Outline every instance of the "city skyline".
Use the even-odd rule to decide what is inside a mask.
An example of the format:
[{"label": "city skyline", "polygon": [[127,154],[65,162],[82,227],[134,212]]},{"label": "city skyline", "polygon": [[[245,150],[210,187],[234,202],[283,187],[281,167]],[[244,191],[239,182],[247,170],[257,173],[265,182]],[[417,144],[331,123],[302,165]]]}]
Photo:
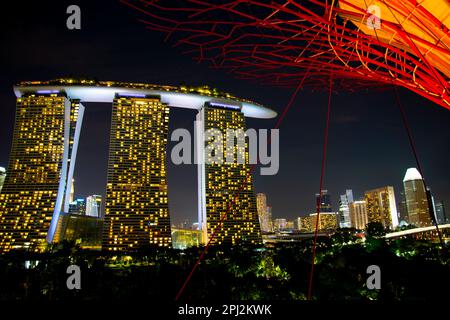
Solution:
[{"label": "city skyline", "polygon": [[[251,98],[278,111],[284,108],[293,91],[257,85],[237,79],[193,61],[161,41],[163,37],[136,25],[133,15],[122,15],[124,8],[115,2],[106,8],[96,3],[83,3],[83,28],[78,32],[68,32],[63,22],[41,18],[55,16],[66,9],[66,5],[45,3],[33,4],[21,17],[6,17],[2,26],[2,31],[15,30],[17,36],[5,38],[9,43],[2,64],[0,99],[2,110],[0,121],[0,166],[6,167],[11,148],[14,107],[13,85],[22,80],[33,79],[45,80],[70,75],[84,75],[105,79],[176,84],[184,82],[194,85],[206,84],[242,96]],[[391,90],[379,91],[370,90],[357,93],[338,93],[333,98],[329,146],[325,185],[332,197],[333,207],[337,210],[339,196],[347,189],[353,189],[356,198],[362,197],[364,190],[390,184],[400,191],[405,168],[416,166]],[[320,92],[301,92],[280,128],[280,172],[274,177],[255,176],[255,192],[265,192],[269,197],[274,217],[295,216],[315,211],[314,195],[319,190],[320,157],[324,123],[326,96]],[[406,90],[398,90],[406,110],[426,179],[436,197],[450,204],[450,179],[446,161],[450,155],[447,145],[450,133],[439,129],[448,123],[450,116],[446,110]],[[109,130],[111,111],[100,103],[88,103],[84,117],[85,131],[81,133],[77,161],[79,165],[75,178],[76,197],[85,197],[92,194],[105,196],[106,164],[109,141],[104,137]],[[196,167],[192,165],[176,166],[168,163],[168,191],[174,202],[168,206],[175,223],[188,219],[197,220],[196,182]],[[182,127],[192,131],[191,119],[195,114],[190,110],[175,110],[171,116],[169,131]],[[247,125],[256,129],[273,127],[276,120],[250,121]],[[142,50],[134,51],[114,45],[119,41],[139,42]],[[43,48],[55,48],[51,38],[67,39],[53,54]],[[32,53],[23,49],[24,43],[30,43],[37,49]],[[155,41],[140,43],[142,37],[154,37]],[[95,15],[100,6],[105,15]],[[74,50],[74,48],[87,46],[87,50]],[[113,18],[118,16],[123,24]],[[40,37],[47,33],[52,37]],[[99,56],[104,63],[98,64]],[[38,18],[34,12],[41,13]],[[148,59],[149,51],[153,55]]]},{"label": "city skyline", "polygon": [[[341,199],[339,200],[337,208],[326,206],[326,211],[321,209],[319,213],[332,213],[336,215],[337,219],[336,228],[349,228],[364,229],[368,222],[380,222],[368,219],[367,210],[367,194],[375,192],[388,192],[389,201],[394,198],[393,207],[388,203],[388,211],[389,219],[392,219],[391,212],[395,206],[393,215],[397,217],[397,221],[394,226],[390,224],[386,225],[392,230],[410,224],[416,227],[432,226],[433,225],[429,211],[432,206],[435,217],[439,224],[449,223],[450,218],[445,211],[445,203],[437,198],[431,193],[431,203],[425,198],[420,188],[423,183],[421,176],[416,168],[407,168],[398,200],[395,194],[395,189],[391,186],[372,188],[363,192],[363,196],[358,198],[353,198],[353,189],[347,189],[344,195],[340,195]],[[269,200],[264,192],[256,193],[259,220],[261,225],[283,221],[286,223],[292,223],[301,218],[307,218],[315,213],[307,213],[292,217],[281,216],[273,217],[267,214],[267,210],[272,207],[267,205]],[[416,196],[414,191],[410,198],[409,202],[413,203],[409,208],[405,207],[405,216],[402,216],[401,208],[402,194],[410,192],[411,187],[407,184],[410,180],[415,182],[414,190],[420,191]],[[172,225],[181,228],[192,229],[197,222],[186,219],[181,223],[173,223]],[[425,223],[421,222],[416,217],[416,206],[422,207],[424,211],[422,219]],[[325,204],[330,201],[331,197],[327,190],[322,190],[324,197],[321,202],[321,205]],[[267,228],[261,227],[262,231],[269,232],[273,232]],[[314,196],[317,202],[318,196],[317,192]],[[375,217],[380,216],[376,212]],[[345,223],[342,222],[345,216]]]},{"label": "city skyline", "polygon": [[[299,216],[308,215],[308,212],[311,212],[315,210],[315,203],[312,197],[305,202],[298,205],[307,208],[312,208],[310,209],[291,210],[286,216],[286,210],[274,210],[274,218],[285,217],[295,218]],[[355,191],[355,199],[362,199],[364,196],[364,190],[357,189],[350,186],[346,186],[343,191],[327,192],[331,195],[332,207],[333,211],[338,211],[339,205],[339,197],[342,192],[349,188]],[[197,207],[193,207],[193,211],[185,215],[175,213],[171,215],[174,217],[174,223],[178,224],[183,221],[189,220],[190,221],[196,221],[196,212],[198,211]],[[93,188],[88,188],[89,192],[79,192],[80,188],[77,188],[77,180],[74,179],[75,192],[73,197],[78,198],[90,195],[93,193],[97,193],[102,194],[101,190],[94,192]],[[403,177],[399,181],[389,184],[393,185],[395,190],[399,190],[399,192],[395,194],[396,198],[397,210],[400,210],[399,206],[400,200],[400,192],[403,192]],[[446,203],[446,194],[438,194],[433,192],[433,195],[439,199],[444,199],[444,203]],[[267,191],[263,190],[255,183],[255,192],[260,192],[267,193]],[[81,172],[80,168],[75,172],[75,176]],[[255,176],[257,182],[262,177]],[[173,164],[169,162],[169,167],[173,167]],[[402,177],[405,175],[400,173],[398,176]],[[91,129],[88,127],[83,129]],[[86,180],[83,184],[86,185]],[[374,188],[370,186],[367,188]],[[436,190],[434,187],[432,191]],[[316,196],[317,192],[315,192]]]}]

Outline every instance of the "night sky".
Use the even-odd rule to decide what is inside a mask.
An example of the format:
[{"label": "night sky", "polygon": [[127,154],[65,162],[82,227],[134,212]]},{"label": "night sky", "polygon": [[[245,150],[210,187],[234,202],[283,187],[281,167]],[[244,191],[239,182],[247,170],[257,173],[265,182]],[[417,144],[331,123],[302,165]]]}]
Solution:
[{"label": "night sky", "polygon": [[[11,146],[15,109],[15,97],[12,88],[15,83],[25,80],[46,80],[60,77],[73,76],[110,80],[178,85],[184,83],[192,85],[206,84],[258,102],[280,112],[286,105],[293,90],[271,88],[236,79],[222,71],[209,68],[207,64],[198,64],[163,41],[163,35],[146,29],[137,19],[138,13],[116,1],[74,1],[36,1],[26,5],[21,2],[10,2],[8,8],[4,8],[1,21],[0,98],[0,166],[7,166]],[[338,198],[347,189],[353,189],[355,197],[362,197],[365,190],[388,185],[394,186],[397,198],[402,188],[402,180],[407,168],[412,167],[415,163],[392,91],[370,90],[355,94],[337,92],[333,95],[329,144],[325,181],[325,185],[331,195],[336,211]],[[275,217],[295,218],[313,212],[315,204],[314,193],[318,193],[327,97],[326,92],[302,91],[280,127],[280,170],[276,176],[259,176],[259,169],[254,176],[256,192],[266,192]],[[427,182],[437,200],[443,199],[450,212],[450,174],[447,163],[450,158],[450,111],[436,105],[413,93],[400,89],[401,100],[404,104]],[[105,194],[111,106],[106,104],[86,103],[86,111],[78,154],[75,177],[77,198],[92,194]],[[170,214],[173,224],[186,220],[194,222],[197,216],[197,178],[195,165],[176,166],[169,162],[168,169]],[[171,108],[170,129],[186,128],[192,131],[195,112],[191,110]],[[77,3],[82,9],[82,30],[68,30],[66,26],[66,7]],[[247,126],[253,128],[272,128],[277,120],[248,119]],[[168,145],[168,153],[174,144]]]}]

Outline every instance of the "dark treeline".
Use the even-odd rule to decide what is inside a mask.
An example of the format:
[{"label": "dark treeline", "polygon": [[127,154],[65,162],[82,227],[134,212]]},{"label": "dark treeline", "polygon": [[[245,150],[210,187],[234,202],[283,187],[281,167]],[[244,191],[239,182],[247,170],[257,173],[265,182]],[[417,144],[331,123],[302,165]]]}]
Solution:
[{"label": "dark treeline", "polygon": [[[110,253],[82,250],[72,243],[64,242],[50,247],[43,253],[33,253],[16,251],[0,255],[0,300],[62,301],[73,300],[167,300],[172,301],[204,248],[191,248],[183,251],[171,249],[144,248],[139,251],[127,253]],[[433,242],[416,240],[409,238],[387,241],[379,237],[368,237],[365,242],[355,237],[353,232],[341,230],[331,237],[319,238],[317,251],[314,286],[314,298],[321,301],[348,300],[379,300],[384,301],[445,299],[441,294],[450,288],[450,259],[448,253]],[[211,247],[198,267],[183,294],[182,300],[198,301],[251,300],[306,300],[311,260],[312,240],[306,240],[299,243],[286,243],[263,247],[238,246],[231,248]],[[381,290],[369,290],[366,285],[367,269],[371,265],[378,265],[381,271]],[[81,268],[81,290],[71,290],[67,288],[67,267],[74,264]]]}]

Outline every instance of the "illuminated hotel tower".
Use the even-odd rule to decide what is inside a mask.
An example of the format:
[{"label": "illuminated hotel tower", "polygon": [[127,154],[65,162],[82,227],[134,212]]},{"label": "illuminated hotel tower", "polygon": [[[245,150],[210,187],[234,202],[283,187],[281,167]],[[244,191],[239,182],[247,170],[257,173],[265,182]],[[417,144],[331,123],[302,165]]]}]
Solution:
[{"label": "illuminated hotel tower", "polygon": [[61,210],[69,204],[64,200],[69,198],[71,185],[66,182],[72,181],[78,141],[84,109],[78,100],[69,100],[64,93],[54,90],[40,90],[17,98],[16,114],[11,153],[5,183],[0,196],[0,251],[4,252],[14,249],[28,249],[34,251],[40,251],[44,249],[47,243],[53,241],[55,231]]},{"label": "illuminated hotel tower", "polygon": [[[198,163],[199,205],[199,230],[202,230],[202,241],[205,245],[211,238],[211,244],[221,244],[234,245],[240,243],[258,244],[262,242],[261,233],[258,217],[256,201],[253,188],[253,180],[250,171],[248,148],[248,142],[242,145],[235,144],[231,150],[226,147],[227,129],[241,130],[245,131],[245,120],[244,115],[238,107],[216,104],[206,104],[197,115],[196,139],[197,143],[196,155]],[[224,137],[219,143],[219,152],[224,155],[221,162],[211,158],[211,154],[208,150],[209,142],[205,135],[208,130],[219,130]],[[225,153],[230,153],[234,158],[234,162],[226,161]],[[239,157],[244,158],[244,162],[239,163]]]},{"label": "illuminated hotel tower", "polygon": [[105,220],[103,232],[103,249],[110,250],[131,250],[141,247],[156,245],[166,247],[171,246],[171,238],[166,175],[166,148],[168,131],[169,107],[161,102],[159,97],[142,95],[132,95],[124,96],[116,95],[113,102],[112,122],[110,140],[105,211]]},{"label": "illuminated hotel tower", "polygon": [[[165,247],[171,246],[171,240],[166,173],[166,149],[168,129],[169,107],[175,107],[201,110],[201,114],[211,114],[212,118],[207,119],[206,124],[221,127],[244,127],[244,117],[263,118],[272,118],[276,116],[276,112],[251,101],[238,98],[230,94],[206,87],[171,86],[142,83],[132,83],[63,78],[46,81],[24,81],[13,87],[17,102],[16,118],[12,146],[6,178],[0,197],[0,253],[15,249],[43,250],[48,243],[59,241],[55,230],[62,220],[62,213],[70,213],[69,206],[73,199],[73,179],[79,138],[84,109],[80,102],[113,103],[112,119],[105,204],[105,217],[102,239],[103,248],[107,250],[126,250],[155,245]],[[218,237],[220,243],[227,242],[236,243],[238,239],[260,242],[261,238],[251,180],[243,184],[232,180],[244,177],[249,171],[248,165],[203,166],[203,173],[207,172],[202,181],[208,181],[209,185],[202,185],[205,228],[207,211],[209,227],[214,225],[214,214],[227,205],[238,184],[244,187],[238,199],[234,214],[227,221],[222,235]],[[202,109],[206,104],[218,101],[237,105],[235,111],[227,110]],[[219,197],[212,182],[220,180],[225,191]],[[236,153],[248,157],[245,146]]]}]

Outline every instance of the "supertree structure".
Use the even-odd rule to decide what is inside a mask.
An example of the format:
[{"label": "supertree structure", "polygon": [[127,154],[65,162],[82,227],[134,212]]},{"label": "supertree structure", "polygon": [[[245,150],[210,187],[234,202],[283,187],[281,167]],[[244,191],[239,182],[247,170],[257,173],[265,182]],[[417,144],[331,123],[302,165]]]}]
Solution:
[{"label": "supertree structure", "polygon": [[[365,88],[378,88],[386,86],[402,86],[450,110],[449,88],[450,84],[450,41],[449,37],[450,13],[450,0],[262,0],[120,0],[141,13],[140,20],[147,28],[165,33],[166,39],[200,62],[208,62],[212,67],[226,70],[239,78],[257,81],[264,84],[296,89],[288,104],[281,114],[275,127],[279,125],[300,89],[328,90],[328,106],[319,190],[321,199],[325,167],[332,90],[358,91]],[[312,297],[320,202],[318,200],[311,269],[309,274],[308,299]],[[419,171],[423,174],[404,110],[398,98],[398,92],[394,89],[396,99]],[[180,297],[199,263],[206,253],[208,244],[177,294],[176,299]],[[436,221],[434,221],[442,245],[442,238]]]},{"label": "supertree structure", "polygon": [[225,1],[189,0],[182,1],[170,0],[122,0],[121,2],[140,12],[140,20],[147,28],[165,33],[168,41],[179,47],[199,61],[209,62],[212,67],[225,69],[239,78],[255,80],[265,84],[286,87],[296,87],[300,84],[313,90],[327,88],[331,76],[334,89],[355,91],[370,87],[380,87],[392,84],[406,88],[450,110],[449,88],[450,68],[450,40],[449,36],[450,5],[448,0],[289,0],[256,1],[230,0]]}]

